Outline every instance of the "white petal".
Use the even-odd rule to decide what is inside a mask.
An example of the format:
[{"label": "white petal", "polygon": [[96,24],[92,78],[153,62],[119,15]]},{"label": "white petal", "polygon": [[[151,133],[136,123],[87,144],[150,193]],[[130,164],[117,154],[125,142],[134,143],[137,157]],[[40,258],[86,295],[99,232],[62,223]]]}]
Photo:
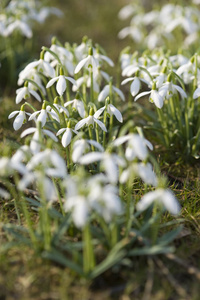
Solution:
[{"label": "white petal", "polygon": [[41,98],[39,94],[35,91],[30,89],[29,91],[31,95],[32,94],[39,102],[41,102]]},{"label": "white petal", "polygon": [[19,111],[13,111],[13,112],[9,114],[8,119],[12,118],[17,114],[21,112]]},{"label": "white petal", "polygon": [[103,157],[103,153],[101,152],[93,152],[89,153],[83,156],[79,159],[79,163],[86,165],[92,163],[93,163],[102,159]]},{"label": "white petal", "polygon": [[123,118],[121,112],[115,107],[111,104],[109,106],[111,110],[117,119],[118,121],[122,123],[123,122]]},{"label": "white petal", "polygon": [[109,94],[109,85],[106,85],[101,92],[98,97],[98,101],[100,102],[104,100],[105,100],[105,99]]},{"label": "white petal", "polygon": [[25,117],[25,113],[24,111],[20,111],[20,112],[16,118],[15,119],[13,125],[14,129],[17,130],[22,127]]},{"label": "white petal", "polygon": [[78,130],[82,127],[88,122],[89,118],[89,117],[86,118],[81,120],[76,124],[75,129],[76,130]]},{"label": "white petal", "polygon": [[136,78],[134,77],[129,77],[131,78],[127,78],[121,82],[121,85],[123,85],[130,81],[134,80]]},{"label": "white petal", "polygon": [[62,128],[57,132],[56,136],[57,136],[63,133],[66,129],[67,128]]},{"label": "white petal", "polygon": [[131,93],[134,98],[138,93],[140,89],[140,80],[136,77],[132,83],[130,87]]},{"label": "white petal", "polygon": [[156,106],[160,109],[162,108],[164,103],[163,99],[160,95],[156,90],[152,90],[150,98],[152,98],[152,99]]},{"label": "white petal", "polygon": [[45,129],[43,129],[43,132],[52,139],[56,142],[58,141],[57,137],[50,131]]},{"label": "white petal", "polygon": [[29,134],[30,134],[36,131],[37,129],[32,127],[30,128],[29,128],[23,131],[20,137],[22,138]]},{"label": "white petal", "polygon": [[101,108],[95,112],[94,116],[95,118],[99,118],[100,114],[101,115],[105,108],[105,106]]},{"label": "white petal", "polygon": [[122,91],[119,89],[113,86],[113,90],[117,93],[122,100],[123,101],[125,101],[125,97]]},{"label": "white petal", "polygon": [[61,97],[66,89],[66,80],[64,76],[62,75],[60,76],[59,77],[58,81],[56,85],[56,89],[59,95],[60,95]]},{"label": "white petal", "polygon": [[70,143],[71,142],[72,134],[70,128],[69,129],[68,127],[63,135],[61,142],[62,142],[63,147],[67,147]]},{"label": "white petal", "polygon": [[57,77],[53,78],[47,83],[46,88],[48,88],[52,86],[59,78],[60,77]]},{"label": "white petal", "polygon": [[143,92],[139,94],[135,97],[134,101],[137,101],[138,99],[151,93],[151,91],[145,91],[147,92]]},{"label": "white petal", "polygon": [[200,88],[198,88],[194,91],[193,95],[193,99],[198,99],[196,98],[200,97]]},{"label": "white petal", "polygon": [[89,59],[89,56],[85,58],[80,61],[76,67],[74,71],[75,75],[76,74],[79,72]]},{"label": "white petal", "polygon": [[100,126],[103,131],[107,132],[107,130],[104,124],[100,121],[94,117],[93,116],[94,121]]}]

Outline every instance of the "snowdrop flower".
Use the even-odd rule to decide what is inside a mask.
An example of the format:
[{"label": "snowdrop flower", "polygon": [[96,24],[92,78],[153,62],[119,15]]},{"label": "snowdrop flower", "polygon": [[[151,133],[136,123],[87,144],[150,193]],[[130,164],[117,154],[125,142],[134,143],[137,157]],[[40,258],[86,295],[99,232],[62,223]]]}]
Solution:
[{"label": "snowdrop flower", "polygon": [[[55,44],[56,41],[54,37],[52,43],[50,50],[56,54],[59,58],[62,64],[63,65],[65,66],[69,74],[71,75],[75,74],[74,73],[73,54],[67,49],[63,47],[59,46]],[[46,52],[44,56],[45,61],[51,61],[51,66],[53,66],[55,68],[59,63],[59,62],[50,52]]]},{"label": "snowdrop flower", "polygon": [[99,151],[103,152],[104,150],[104,149],[97,141],[93,140],[83,139],[82,139],[75,141],[75,143],[73,145],[72,159],[74,163],[77,163],[85,151],[90,149],[90,146],[92,146],[96,147]]},{"label": "snowdrop flower", "polygon": [[56,122],[60,122],[58,115],[54,112],[56,111],[51,111],[47,109],[47,105],[45,100],[42,107],[42,109],[31,114],[31,117],[30,115],[29,120],[33,120],[38,115],[37,119],[38,123],[40,121],[41,123],[42,128],[46,123],[48,115],[49,115],[54,119],[58,121]]},{"label": "snowdrop flower", "polygon": [[76,74],[85,66],[87,68],[92,68],[93,72],[96,72],[97,68],[99,65],[99,64],[98,60],[94,57],[93,53],[93,49],[91,48],[89,48],[89,55],[87,57],[82,59],[78,64],[75,69],[74,73]]},{"label": "snowdrop flower", "polygon": [[45,150],[36,154],[31,158],[26,167],[29,172],[33,170],[39,166],[40,165],[42,165],[46,175],[52,177],[64,178],[67,174],[66,166],[65,162],[61,156],[54,150],[48,149]]},{"label": "snowdrop flower", "polygon": [[24,68],[19,74],[18,82],[17,83],[18,85],[22,85],[26,79],[30,79],[34,81],[37,84],[35,85],[29,81],[28,83],[28,87],[33,90],[37,90],[37,89],[36,85],[41,89],[43,94],[46,95],[46,90],[43,85],[42,81],[36,69],[31,69],[27,71]]},{"label": "snowdrop flower", "polygon": [[137,204],[137,209],[140,211],[142,211],[148,208],[153,202],[157,202],[158,204],[162,204],[171,214],[175,215],[179,214],[179,213],[181,209],[180,205],[173,193],[169,190],[168,190],[160,188],[156,190],[148,193],[143,196]]},{"label": "snowdrop flower", "polygon": [[94,123],[97,123],[103,131],[107,132],[107,130],[105,126],[102,122],[97,119],[96,114],[98,114],[98,111],[94,114],[93,115],[94,111],[92,107],[90,110],[89,116],[88,117],[83,119],[76,124],[75,129],[75,130],[79,130],[82,127],[87,124],[88,126],[92,128],[94,127]]},{"label": "snowdrop flower", "polygon": [[121,82],[121,85],[123,85],[130,81],[132,81],[131,85],[130,86],[130,92],[133,97],[135,97],[138,93],[141,88],[141,81],[143,81],[148,84],[148,82],[146,80],[142,79],[138,78],[140,77],[134,76],[136,77],[131,77],[126,79]]},{"label": "snowdrop flower", "polygon": [[32,62],[27,65],[23,71],[26,73],[35,68],[38,70],[36,71],[43,73],[45,76],[53,78],[55,77],[55,71],[53,67],[49,63],[44,60],[44,55],[45,51],[43,50],[40,55],[40,59],[36,61]]},{"label": "snowdrop flower", "polygon": [[81,164],[85,165],[90,164],[95,162],[100,161],[102,166],[105,170],[108,178],[111,183],[116,184],[118,179],[119,174],[118,170],[118,166],[125,167],[126,164],[124,159],[116,154],[112,154],[107,152],[91,152],[81,157],[78,162]]},{"label": "snowdrop flower", "polygon": [[39,102],[41,102],[41,98],[39,94],[35,91],[31,89],[28,85],[28,82],[25,82],[24,87],[17,89],[16,94],[17,92],[16,100],[16,104],[18,104],[24,99],[30,98],[31,97],[30,95],[34,96]]},{"label": "snowdrop flower", "polygon": [[82,39],[82,41],[80,45],[76,47],[74,51],[75,53],[75,55],[78,60],[79,61],[80,61],[84,58],[83,57],[87,56],[89,44],[88,41],[88,37],[86,36],[85,35]]},{"label": "snowdrop flower", "polygon": [[152,186],[157,186],[157,178],[154,172],[153,171],[152,165],[149,163],[146,164],[142,163],[132,163],[127,169],[123,171],[120,177],[120,182],[123,184],[128,181],[131,177],[132,175],[134,176],[138,176],[147,184],[154,185]]},{"label": "snowdrop flower", "polygon": [[[37,121],[38,127],[34,128],[35,127],[31,127],[22,132],[21,137],[22,138],[30,134],[34,133],[34,134],[31,140],[30,145],[30,149],[33,154],[35,154],[39,152],[41,147],[41,139],[44,135],[46,135],[52,139],[53,141],[57,142],[58,140],[57,138],[51,131],[44,129],[39,128],[40,121],[39,124]],[[41,138],[40,136],[40,131],[41,133]]]},{"label": "snowdrop flower", "polygon": [[57,132],[56,136],[57,136],[63,133],[64,132],[63,136],[62,137],[61,144],[62,142],[63,147],[67,147],[70,144],[72,136],[72,132],[75,132],[73,133],[77,134],[79,133],[75,130],[71,129],[71,125],[70,120],[67,125],[67,128],[62,128]]},{"label": "snowdrop flower", "polygon": [[121,201],[118,195],[118,191],[117,188],[109,184],[103,187],[101,183],[98,183],[96,179],[94,179],[93,178],[88,197],[91,207],[100,215],[101,215],[106,222],[110,222],[112,219],[114,215],[120,215],[123,213],[123,209]]},{"label": "snowdrop flower", "polygon": [[29,186],[35,184],[39,190],[40,192],[42,189],[42,195],[47,201],[52,202],[56,201],[58,197],[57,198],[57,193],[55,187],[53,183],[48,177],[44,176],[43,172],[36,171],[34,172],[27,172],[20,180],[18,184],[18,188],[23,191],[25,189]]},{"label": "snowdrop flower", "polygon": [[[104,100],[109,96],[110,92],[110,86],[108,85],[106,85],[101,92],[98,97],[98,101],[100,102]],[[112,85],[112,88],[111,86],[112,91],[116,93],[121,99],[123,101],[125,101],[125,97],[122,91],[116,87]]]},{"label": "snowdrop flower", "polygon": [[111,67],[114,67],[114,64],[112,60],[108,57],[99,53],[99,48],[97,48],[95,52],[94,50],[94,57],[99,63],[99,64],[103,61],[107,62]]},{"label": "snowdrop flower", "polygon": [[140,160],[144,160],[147,158],[148,154],[147,145],[149,149],[152,150],[153,148],[152,144],[150,142],[139,135],[137,134],[128,134],[128,135],[117,138],[113,143],[113,146],[117,147],[126,142],[128,142],[128,145],[125,152],[125,156],[128,161],[131,161],[135,159],[135,158],[139,158]]},{"label": "snowdrop flower", "polygon": [[14,130],[16,130],[20,129],[22,125],[23,125],[25,121],[26,123],[26,114],[29,115],[31,114],[26,112],[25,113],[24,106],[23,104],[20,111],[13,111],[10,115],[9,113],[8,119],[13,118],[15,116],[16,116],[15,121],[14,119],[13,126]]},{"label": "snowdrop flower", "polygon": [[47,83],[46,88],[47,88],[51,87],[57,80],[56,89],[57,91],[60,96],[62,96],[65,91],[67,87],[66,80],[70,81],[72,84],[76,85],[76,81],[72,78],[70,77],[64,76],[64,73],[62,68],[60,68],[60,75],[57,77],[53,78]]},{"label": "snowdrop flower", "polygon": [[18,30],[26,37],[31,39],[33,34],[31,29],[27,23],[21,20],[17,19],[18,20],[13,20],[13,22],[8,25],[5,31],[5,36],[8,36],[12,34],[14,32],[12,31]]},{"label": "snowdrop flower", "polygon": [[160,93],[161,97],[168,99],[178,92],[179,92],[179,93],[183,99],[188,97],[187,96],[187,95],[183,89],[179,86],[172,83],[171,78],[171,74],[169,74],[167,81],[167,82],[162,85],[159,90],[159,95]]},{"label": "snowdrop flower", "polygon": [[164,101],[164,95],[161,94],[159,89],[159,91],[156,90],[156,82],[154,81],[152,85],[152,90],[150,91],[143,92],[139,94],[135,97],[134,101],[136,101],[140,98],[142,97],[150,94],[149,99],[149,101],[153,103],[160,109],[163,107]]},{"label": "snowdrop flower", "polygon": [[64,105],[66,108],[67,106],[72,104],[72,110],[76,112],[77,110],[78,112],[82,119],[83,117],[84,119],[85,113],[84,104],[80,99],[80,98],[79,94],[77,94],[75,99],[67,102]]},{"label": "snowdrop flower", "polygon": [[123,122],[123,118],[121,113],[114,105],[110,104],[109,105],[109,101],[105,101],[107,102],[105,106],[101,108],[95,113],[97,118],[101,115],[104,110],[106,110],[107,115],[110,117],[113,115],[115,116],[118,121],[122,123]]},{"label": "snowdrop flower", "polygon": [[85,226],[83,225],[86,225],[88,219],[89,209],[89,205],[87,200],[86,197],[85,197],[81,195],[77,195],[75,196],[67,197],[67,199],[64,204],[64,210],[67,211],[65,212],[72,211],[72,218],[74,223],[76,227],[81,228]]}]

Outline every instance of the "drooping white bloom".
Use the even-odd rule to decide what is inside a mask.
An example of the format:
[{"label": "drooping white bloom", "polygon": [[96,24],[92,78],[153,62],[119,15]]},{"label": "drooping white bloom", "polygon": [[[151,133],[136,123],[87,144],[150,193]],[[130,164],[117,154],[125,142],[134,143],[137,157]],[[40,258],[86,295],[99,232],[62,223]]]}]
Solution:
[{"label": "drooping white bloom", "polygon": [[72,132],[75,132],[73,133],[78,134],[78,132],[77,131],[72,129],[69,127],[65,128],[61,128],[57,133],[56,136],[57,136],[63,133],[64,131],[64,134],[63,134],[61,142],[64,148],[65,146],[65,148],[70,144],[72,137]]},{"label": "drooping white bloom", "polygon": [[39,94],[28,86],[25,86],[16,90],[17,95],[16,98],[16,104],[19,104],[23,99],[27,99],[30,98],[30,95],[34,96],[39,102],[41,102],[41,98]]},{"label": "drooping white bloom", "polygon": [[107,104],[107,105],[101,108],[95,113],[97,118],[101,115],[104,110],[106,109],[106,111],[110,118],[113,114],[115,116],[118,121],[122,123],[123,122],[123,118],[121,113],[115,106],[111,104]]},{"label": "drooping white bloom", "polygon": [[137,134],[128,134],[128,135],[117,138],[113,143],[113,146],[117,147],[122,144],[128,142],[128,145],[125,152],[126,159],[130,161],[134,160],[136,157],[140,159],[141,160],[145,160],[147,157],[148,153],[147,146],[151,151],[153,148],[153,147],[151,143],[149,141]]},{"label": "drooping white bloom", "polygon": [[74,99],[74,100],[69,101],[64,104],[65,108],[66,107],[71,104],[72,104],[72,109],[76,112],[77,110],[79,114],[83,119],[85,115],[84,103],[80,100],[78,99]]},{"label": "drooping white bloom", "polygon": [[[22,138],[30,134],[34,133],[34,134],[31,140],[30,145],[30,149],[33,154],[38,153],[40,151],[41,145],[40,135],[39,130],[38,128],[31,127],[22,132],[21,137]],[[56,142],[58,141],[57,137],[50,131],[45,129],[41,129],[42,138],[44,134],[45,135],[46,135],[52,139]]]},{"label": "drooping white bloom", "polygon": [[76,74],[84,67],[88,68],[92,68],[93,72],[96,72],[97,68],[98,68],[99,64],[98,60],[94,57],[92,48],[90,48],[89,51],[90,54],[85,58],[82,59],[78,64],[75,69],[74,73]]},{"label": "drooping white bloom", "polygon": [[93,163],[99,161],[101,161],[101,166],[105,169],[107,177],[108,177],[109,181],[110,182],[115,184],[117,182],[119,174],[118,167],[119,166],[123,167],[126,165],[125,160],[121,157],[119,155],[105,152],[91,152],[81,157],[78,162],[81,164],[85,165]]},{"label": "drooping white bloom", "polygon": [[103,131],[107,132],[107,130],[105,126],[101,121],[97,119],[96,114],[97,113],[98,115],[98,111],[93,115],[89,115],[88,117],[83,119],[76,124],[75,129],[75,130],[79,130],[82,127],[87,124],[90,128],[91,125],[92,129],[94,127],[94,123],[96,123],[100,126]]},{"label": "drooping white bloom", "polygon": [[62,75],[60,75],[57,77],[52,78],[47,84],[46,87],[47,88],[51,87],[57,80],[56,89],[57,91],[60,96],[62,96],[65,91],[67,87],[66,80],[70,81],[72,84],[76,85],[76,81],[73,78]]},{"label": "drooping white bloom", "polygon": [[45,76],[53,78],[55,77],[55,71],[53,67],[51,66],[52,65],[43,59],[41,57],[40,59],[35,61],[28,64],[23,71],[26,73],[35,68],[36,68],[38,72],[44,73]]},{"label": "drooping white bloom", "polygon": [[43,169],[46,175],[52,177],[64,178],[67,174],[66,164],[62,157],[54,150],[48,149],[44,150],[44,151],[37,153],[31,158],[26,167],[29,172],[41,165],[43,166]]},{"label": "drooping white bloom", "polygon": [[9,113],[8,119],[13,118],[15,115],[16,117],[13,123],[13,128],[16,130],[20,129],[24,122],[26,122],[26,114],[29,115],[31,114],[24,111],[25,110],[21,110],[19,111],[13,111],[10,115]]},{"label": "drooping white bloom", "polygon": [[187,98],[187,94],[185,92],[180,86],[176,85],[171,82],[168,81],[162,85],[159,90],[159,95],[160,93],[161,97],[168,99],[178,92],[179,92],[179,93],[183,99],[186,98]]},{"label": "drooping white bloom", "polygon": [[103,152],[104,150],[104,149],[97,141],[93,140],[83,139],[81,139],[74,142],[73,147],[72,159],[74,163],[77,163],[83,154],[86,150],[89,150],[91,145],[95,147],[100,151]]},{"label": "drooping white bloom", "polygon": [[157,178],[150,163],[145,164],[143,163],[132,163],[128,168],[123,171],[120,177],[120,182],[123,183],[127,182],[130,178],[139,176],[146,184],[151,184],[149,185],[157,186]]},{"label": "drooping white bloom", "polygon": [[44,105],[42,109],[31,114],[31,117],[30,115],[29,120],[31,120],[35,119],[38,114],[37,121],[40,121],[42,126],[43,127],[46,123],[48,115],[49,115],[58,122],[60,122],[59,117],[56,113],[56,112],[51,110],[51,111],[45,107]]},{"label": "drooping white bloom", "polygon": [[[131,85],[130,86],[130,91],[133,97],[134,97],[138,94],[140,89],[141,89],[141,80],[144,81],[144,80],[137,77],[132,77],[128,78],[122,81],[121,84],[122,85],[126,84],[127,82],[132,81]],[[145,82],[147,83],[146,80]]]},{"label": "drooping white bloom", "polygon": [[16,20],[12,20],[14,21],[10,23],[5,30],[5,36],[8,36],[12,34],[14,32],[12,31],[18,30],[25,36],[28,38],[32,38],[32,36],[33,34],[31,29],[29,25],[24,21],[18,19]]},{"label": "drooping white bloom", "polygon": [[[100,101],[100,102],[104,100],[109,96],[110,90],[110,86],[108,85],[106,85],[101,92],[98,97],[98,101]],[[125,101],[125,97],[122,91],[116,87],[112,85],[112,92],[117,94],[121,99],[123,101]]]},{"label": "drooping white bloom", "polygon": [[145,95],[149,95],[149,101],[153,103],[160,109],[162,108],[164,103],[164,98],[166,97],[160,93],[160,89],[158,92],[156,89],[153,89],[150,91],[143,92],[139,94],[135,97],[134,101],[136,101],[142,97],[147,96]]},{"label": "drooping white bloom", "polygon": [[145,210],[146,209],[154,202],[156,202],[163,205],[171,214],[175,215],[179,214],[179,213],[181,209],[180,205],[173,193],[169,190],[160,188],[156,190],[148,193],[143,196],[137,204],[137,209],[141,211]]}]

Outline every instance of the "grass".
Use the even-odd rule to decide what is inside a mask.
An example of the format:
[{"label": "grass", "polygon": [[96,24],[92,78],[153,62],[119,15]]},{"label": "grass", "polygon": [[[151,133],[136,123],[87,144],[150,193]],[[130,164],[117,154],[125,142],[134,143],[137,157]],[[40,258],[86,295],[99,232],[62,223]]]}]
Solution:
[{"label": "grass", "polygon": [[[44,259],[27,246],[16,245],[9,249],[3,249],[7,242],[13,242],[5,229],[5,224],[17,224],[17,218],[13,201],[0,200],[0,249],[5,251],[0,251],[0,300],[9,300],[13,299],[26,300],[37,299],[90,300],[111,299],[127,300],[131,299],[140,300],[188,299],[197,300],[200,292],[199,282],[200,278],[200,257],[199,253],[200,247],[200,200],[199,165],[182,165],[178,163],[170,164],[166,162],[165,155],[158,149],[155,154],[163,173],[168,176],[170,188],[175,192],[183,208],[181,217],[183,226],[183,230],[175,240],[173,244],[176,250],[174,255],[150,256],[146,257],[138,256],[131,260],[127,260],[127,264],[122,267],[117,266],[98,277],[93,281],[77,278],[76,274],[57,264]],[[54,23],[50,19],[47,26],[40,31],[36,29],[38,34],[37,47],[45,44],[49,46],[52,35],[57,35],[61,41],[67,40],[71,43],[80,43],[82,36],[86,34],[105,48],[109,56],[116,62],[120,50],[127,45],[127,41],[118,41],[117,34],[122,26],[116,16],[118,11],[127,2],[116,0],[109,1],[103,0],[94,1],[90,0],[86,1],[68,0],[64,5],[62,0],[51,2],[65,9],[65,17],[60,20],[55,18]],[[0,134],[0,155],[9,154],[15,150],[20,142],[12,128],[12,122],[8,121],[7,117],[14,108],[14,89],[9,92],[9,97],[5,96],[4,87],[0,86],[4,95],[1,101],[0,121],[1,125]],[[173,221],[173,218],[166,213],[163,218],[163,223]],[[134,195],[139,198],[143,191],[139,188]],[[32,219],[37,222],[37,215],[32,211]],[[22,223],[24,222],[22,213]]]}]

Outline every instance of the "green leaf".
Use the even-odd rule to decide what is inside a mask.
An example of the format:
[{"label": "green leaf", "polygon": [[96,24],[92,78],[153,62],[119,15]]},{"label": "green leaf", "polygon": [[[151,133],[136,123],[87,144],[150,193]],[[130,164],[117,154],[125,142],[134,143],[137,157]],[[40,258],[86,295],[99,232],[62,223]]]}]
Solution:
[{"label": "green leaf", "polygon": [[163,245],[154,245],[156,246],[149,247],[137,248],[133,250],[132,250],[127,254],[130,256],[135,256],[148,255],[152,255],[163,254],[170,253],[174,252],[175,248],[173,247],[167,247]]},{"label": "green leaf", "polygon": [[65,257],[62,253],[54,249],[50,250],[52,251],[45,251],[42,253],[42,257],[58,263],[63,266],[67,267],[71,270],[72,270],[82,276],[84,276],[84,274],[82,268],[78,265]]},{"label": "green leaf", "polygon": [[183,227],[184,226],[179,226],[179,227],[172,230],[173,231],[168,232],[162,236],[162,237],[157,240],[158,244],[161,245],[166,245],[173,241],[180,232],[182,231]]}]

